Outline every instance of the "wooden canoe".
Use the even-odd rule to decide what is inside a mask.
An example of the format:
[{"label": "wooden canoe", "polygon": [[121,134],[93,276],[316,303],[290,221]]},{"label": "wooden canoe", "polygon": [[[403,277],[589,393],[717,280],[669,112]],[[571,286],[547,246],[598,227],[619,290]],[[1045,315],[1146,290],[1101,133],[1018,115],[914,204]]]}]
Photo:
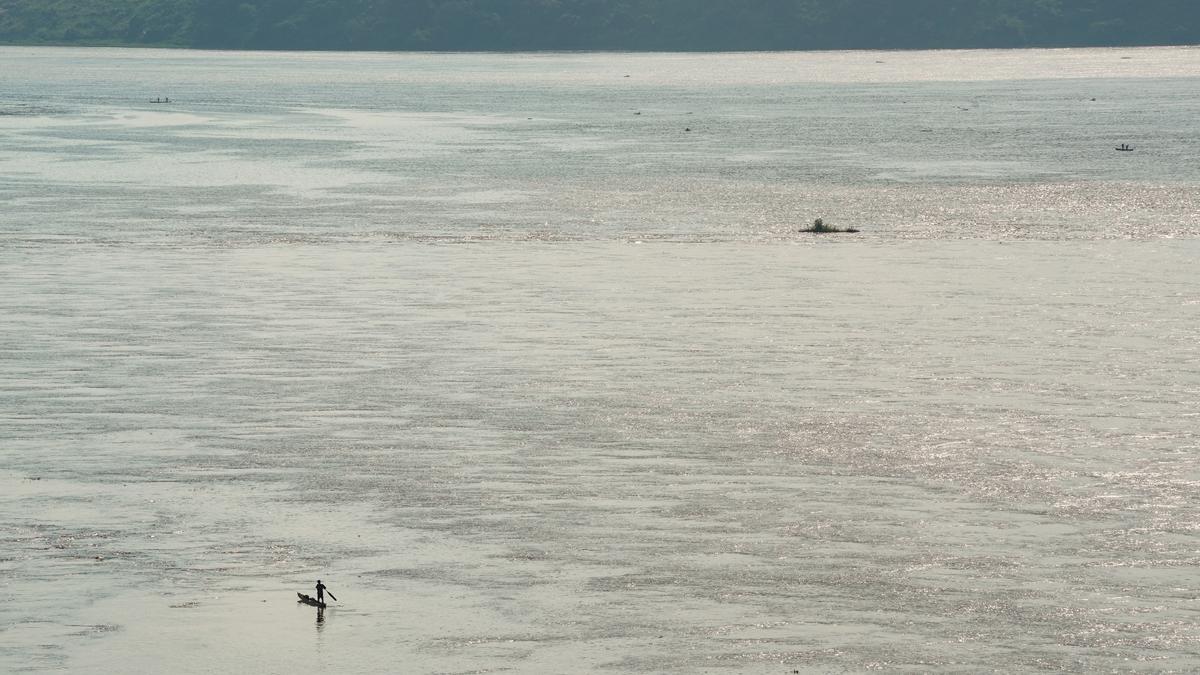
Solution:
[{"label": "wooden canoe", "polygon": [[315,599],[305,594],[297,593],[299,599],[298,602],[321,608],[325,608],[326,604]]}]

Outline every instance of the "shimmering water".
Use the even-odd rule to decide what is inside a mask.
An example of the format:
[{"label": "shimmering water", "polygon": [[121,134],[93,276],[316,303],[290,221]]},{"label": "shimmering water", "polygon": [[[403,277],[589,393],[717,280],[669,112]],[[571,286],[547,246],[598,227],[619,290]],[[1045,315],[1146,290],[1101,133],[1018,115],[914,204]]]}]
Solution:
[{"label": "shimmering water", "polygon": [[[0,48],[0,450],[0,662],[15,672],[149,673],[174,672],[568,672],[1193,671],[1200,667],[1197,591],[1200,388],[1200,166],[1200,49],[722,55],[521,55],[267,54]],[[321,615],[293,601],[320,577],[341,600]],[[818,240],[795,231],[816,216],[863,232]]]}]

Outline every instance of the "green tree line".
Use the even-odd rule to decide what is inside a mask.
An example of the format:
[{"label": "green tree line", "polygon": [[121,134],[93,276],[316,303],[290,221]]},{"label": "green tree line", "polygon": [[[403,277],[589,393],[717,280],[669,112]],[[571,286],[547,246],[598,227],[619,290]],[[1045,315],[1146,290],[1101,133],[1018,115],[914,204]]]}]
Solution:
[{"label": "green tree line", "polygon": [[1200,0],[0,0],[0,43],[169,45],[205,48],[349,50],[779,50],[944,48],[1200,44]]}]

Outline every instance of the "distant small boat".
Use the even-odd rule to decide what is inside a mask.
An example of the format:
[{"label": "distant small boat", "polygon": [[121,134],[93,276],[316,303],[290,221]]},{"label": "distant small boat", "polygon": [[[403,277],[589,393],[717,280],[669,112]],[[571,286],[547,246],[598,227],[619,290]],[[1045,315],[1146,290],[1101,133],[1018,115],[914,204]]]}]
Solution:
[{"label": "distant small boat", "polygon": [[299,599],[298,602],[322,608],[326,608],[326,603],[317,600],[305,594],[297,593]]},{"label": "distant small boat", "polygon": [[1116,149],[1114,150],[1126,152],[1130,152],[1134,150],[1134,147],[1130,146],[1126,144],[1123,144],[1114,148]]}]

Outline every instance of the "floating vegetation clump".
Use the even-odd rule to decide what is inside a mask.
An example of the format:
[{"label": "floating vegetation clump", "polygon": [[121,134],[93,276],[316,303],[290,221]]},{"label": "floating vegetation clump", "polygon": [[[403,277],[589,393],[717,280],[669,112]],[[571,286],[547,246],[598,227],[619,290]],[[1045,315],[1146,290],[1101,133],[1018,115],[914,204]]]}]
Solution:
[{"label": "floating vegetation clump", "polygon": [[853,228],[839,228],[825,224],[822,218],[816,218],[810,227],[800,230],[801,232],[814,233],[856,233],[860,230]]}]

